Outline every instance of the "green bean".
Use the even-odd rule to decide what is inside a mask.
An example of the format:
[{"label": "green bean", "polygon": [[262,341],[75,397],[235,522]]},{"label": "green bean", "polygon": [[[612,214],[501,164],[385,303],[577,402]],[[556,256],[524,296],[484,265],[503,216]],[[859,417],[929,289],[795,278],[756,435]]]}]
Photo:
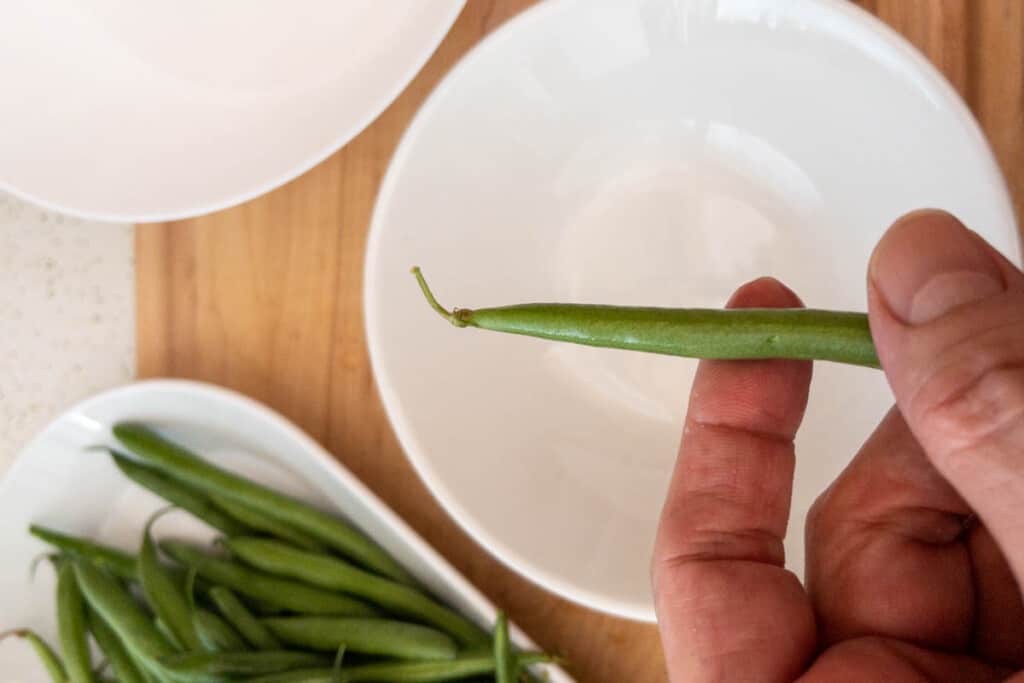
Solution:
[{"label": "green bean", "polygon": [[232,591],[222,586],[217,586],[210,590],[209,596],[227,622],[231,624],[251,646],[259,650],[279,650],[283,649],[281,642],[252,614]]},{"label": "green bean", "polygon": [[57,608],[58,630],[63,659],[70,683],[93,683],[94,679],[85,621],[85,604],[71,562],[65,559],[58,561],[57,598]]},{"label": "green bean", "polygon": [[197,577],[197,570],[193,567],[188,570],[185,586],[185,590],[191,625],[198,637],[199,647],[194,649],[212,653],[238,651],[248,651],[248,647],[237,632],[217,615],[207,610],[196,607],[194,596],[194,587]]},{"label": "green bean", "polygon": [[262,652],[232,652],[212,654],[206,653],[185,653],[168,656],[161,659],[161,665],[176,680],[189,683],[219,683],[232,680],[239,676],[268,674],[304,667],[323,665],[325,661],[324,657],[311,653],[288,651],[266,651]]},{"label": "green bean", "polygon": [[[343,683],[438,683],[495,673],[494,657],[481,655],[469,656],[462,655],[455,659],[446,661],[386,662],[366,664],[342,669]],[[297,670],[247,679],[247,683],[332,683],[333,670],[325,668]],[[554,659],[544,654],[528,652],[518,655],[517,662],[521,666],[550,662]]]},{"label": "green bean", "polygon": [[[138,557],[130,553],[94,542],[84,538],[68,535],[42,526],[32,525],[29,533],[61,550],[68,555],[81,558],[125,581],[134,582],[139,580],[137,571]],[[181,583],[185,573],[176,567],[169,567],[168,571],[172,573],[176,581]],[[201,580],[196,584],[204,591],[209,588],[205,581]]]},{"label": "green bean", "polygon": [[331,683],[343,683],[342,674],[342,666],[347,649],[345,644],[343,644],[338,647],[332,669],[332,676]]},{"label": "green bean", "polygon": [[591,346],[622,349],[696,358],[736,359],[781,358],[825,360],[876,368],[880,367],[865,314],[807,309],[689,309],[546,303],[536,303],[487,308],[446,310],[435,299],[417,267],[412,271],[431,307],[456,327],[471,327]]},{"label": "green bean", "polygon": [[24,639],[29,642],[38,657],[46,669],[53,683],[67,683],[68,676],[64,666],[59,657],[43,638],[29,629],[18,629],[11,631],[0,633],[0,641],[12,636]]},{"label": "green bean", "polygon": [[193,623],[201,644],[201,649],[209,653],[236,652],[243,652],[251,649],[235,629],[216,614],[203,608],[197,608],[193,614]]},{"label": "green bean", "polygon": [[137,570],[145,597],[159,620],[164,624],[173,636],[172,641],[178,644],[185,650],[194,650],[199,648],[200,642],[194,627],[186,596],[181,585],[160,561],[151,533],[152,526],[164,510],[150,517],[144,529]]},{"label": "green bean", "polygon": [[514,659],[512,655],[509,634],[508,622],[505,613],[498,611],[494,630],[493,649],[496,671],[496,683],[516,683],[516,669]]},{"label": "green bean", "polygon": [[412,576],[374,542],[345,522],[305,503],[217,467],[164,439],[153,431],[139,424],[121,423],[113,427],[114,435],[132,451],[173,477],[207,493],[238,501],[310,535],[322,543],[379,573],[406,583],[414,583]]},{"label": "green bean", "polygon": [[342,644],[351,652],[394,657],[404,659],[443,660],[455,658],[457,652],[456,643],[447,635],[434,629],[420,625],[386,619],[311,617],[284,617],[266,619],[262,622],[278,637],[286,643],[315,650],[335,651]]},{"label": "green bean", "polygon": [[161,657],[174,653],[174,648],[158,630],[128,592],[123,589],[115,580],[96,567],[83,560],[77,559],[73,563],[76,578],[89,606],[97,612],[118,636],[128,651],[137,657],[148,668]]},{"label": "green bean", "polygon": [[172,504],[188,512],[211,527],[228,535],[238,535],[251,532],[249,527],[225,513],[205,496],[161,472],[159,469],[139,463],[110,449],[110,455],[121,472],[134,482]]},{"label": "green bean", "polygon": [[375,575],[337,558],[296,549],[285,544],[265,539],[246,537],[224,539],[224,545],[243,562],[263,571],[292,578],[310,584],[351,594],[368,600],[392,612],[421,620],[450,634],[463,645],[473,645],[490,642],[489,636],[471,622],[457,613],[433,601],[429,596],[414,588]]},{"label": "green bean", "polygon": [[[325,546],[309,535],[296,529],[245,504],[232,499],[221,496],[212,496],[215,504],[253,530],[284,540],[298,547],[313,551],[322,551],[326,550]],[[228,533],[228,536],[241,536],[245,533]]]},{"label": "green bean", "polygon": [[201,550],[189,544],[176,541],[165,541],[160,544],[162,550],[181,564],[195,568],[201,576],[216,584],[220,584],[240,593],[299,613],[314,614],[369,616],[375,615],[378,611],[366,604],[349,597],[269,575],[249,568],[237,563],[208,555]]},{"label": "green bean", "polygon": [[130,580],[136,580],[136,558],[129,553],[102,545],[85,539],[69,535],[38,525],[32,524],[29,529],[32,535],[72,556],[83,558],[123,579]]},{"label": "green bean", "polygon": [[117,635],[95,610],[89,610],[88,617],[89,629],[101,650],[112,667],[117,680],[121,683],[145,683],[145,679],[134,663]]},{"label": "green bean", "polygon": [[165,622],[158,618],[154,618],[154,625],[159,632],[168,640],[177,651],[183,651],[186,649],[166,624]]},{"label": "green bean", "polygon": [[147,683],[178,683],[171,679],[168,673],[162,669],[158,662],[154,661],[147,661],[128,650],[128,654]]}]

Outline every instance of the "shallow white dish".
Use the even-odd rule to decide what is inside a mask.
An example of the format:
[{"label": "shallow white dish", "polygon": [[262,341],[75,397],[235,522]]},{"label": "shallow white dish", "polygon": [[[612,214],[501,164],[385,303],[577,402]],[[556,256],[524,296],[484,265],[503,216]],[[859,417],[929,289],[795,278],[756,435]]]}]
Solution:
[{"label": "shallow white dish", "polygon": [[298,0],[286,3],[275,0],[181,0],[171,3],[148,0],[13,0],[0,6],[0,67],[4,75],[4,105],[0,110],[0,188],[47,207],[93,219],[144,222],[188,217],[236,204],[283,184],[315,165],[360,132],[396,98],[435,50],[461,10],[465,0]]},{"label": "shallow white dish", "polygon": [[[30,626],[55,643],[56,630],[52,572],[41,566],[34,582],[29,580],[29,563],[48,548],[26,532],[30,523],[39,523],[136,552],[141,531],[149,515],[167,504],[123,477],[104,454],[82,451],[90,445],[115,443],[108,427],[123,419],[145,421],[220,464],[330,510],[342,513],[375,539],[439,597],[481,624],[492,623],[496,608],[361,483],[307,435],[269,408],[228,390],[190,381],[157,380],[141,382],[98,395],[63,413],[25,448],[0,486],[0,545],[4,550],[0,571],[0,630]],[[46,674],[27,644],[11,639],[0,644],[0,668],[5,680],[32,683],[47,681]],[[155,535],[191,536],[201,541],[214,536],[213,531],[184,513],[175,513],[157,522]],[[573,680],[557,667],[546,667],[552,681],[566,683]],[[520,647],[534,647],[520,631],[513,634]]]},{"label": "shallow white dish", "polygon": [[[420,264],[443,305],[468,308],[536,301],[719,307],[742,282],[767,273],[788,282],[811,307],[865,310],[864,276],[871,247],[894,218],[913,208],[935,205],[952,211],[1017,261],[1017,231],[1004,181],[974,120],[950,87],[919,53],[877,20],[843,0],[553,0],[514,19],[470,53],[437,88],[413,122],[395,155],[378,200],[367,255],[365,294],[369,345],[383,400],[403,446],[434,494],[473,536],[509,565],[555,592],[595,608],[639,619],[654,619],[647,570],[655,528],[676,450],[694,362],[452,328],[427,307],[407,271]],[[807,418],[800,434],[792,520],[786,543],[789,567],[803,571],[803,519],[811,502],[838,473],[892,401],[881,372],[818,363]]]}]

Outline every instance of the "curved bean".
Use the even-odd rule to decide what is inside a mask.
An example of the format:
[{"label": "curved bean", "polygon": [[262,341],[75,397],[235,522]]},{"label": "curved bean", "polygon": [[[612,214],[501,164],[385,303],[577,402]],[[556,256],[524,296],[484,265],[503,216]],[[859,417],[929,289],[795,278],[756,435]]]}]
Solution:
[{"label": "curved bean", "polygon": [[70,683],[94,683],[94,678],[85,622],[85,603],[71,562],[65,558],[57,562],[57,610],[58,630],[64,664]]},{"label": "curved bean", "polygon": [[209,596],[227,622],[234,627],[251,646],[259,650],[279,650],[283,649],[281,642],[252,614],[231,590],[222,586],[217,586],[209,591]]},{"label": "curved bean", "polygon": [[102,545],[86,539],[65,534],[43,526],[34,524],[29,527],[30,534],[72,556],[83,558],[125,580],[136,580],[136,557],[127,552]]},{"label": "curved bean", "polygon": [[200,642],[193,624],[187,598],[181,585],[160,561],[151,533],[153,523],[167,510],[155,513],[148,521],[144,529],[137,570],[145,597],[159,620],[164,624],[173,636],[172,640],[186,650],[194,650],[200,648]]},{"label": "curved bean", "polygon": [[411,617],[437,627],[456,638],[463,645],[489,644],[490,640],[487,634],[463,616],[433,601],[429,596],[414,588],[378,576],[356,567],[338,558],[304,551],[273,540],[248,537],[237,537],[224,540],[224,545],[243,562],[271,574],[285,576],[328,589],[340,591],[364,598],[392,612]]},{"label": "curved bean", "polygon": [[516,683],[516,666],[511,650],[507,617],[504,612],[498,612],[494,632],[493,649],[496,672],[496,683]]},{"label": "curved bean", "polygon": [[[268,516],[244,503],[222,496],[213,496],[212,499],[216,505],[249,527],[256,532],[261,532],[288,542],[295,546],[314,551],[322,551],[326,550],[325,546],[312,537],[275,518]],[[228,536],[240,536],[244,533],[229,533]]]},{"label": "curved bean", "polygon": [[220,683],[224,681],[234,680],[239,676],[267,674],[312,666],[325,665],[325,658],[319,655],[304,652],[284,651],[265,651],[263,652],[230,652],[213,654],[205,653],[186,653],[167,656],[160,660],[162,667],[176,680],[186,683]]},{"label": "curved bean", "polygon": [[447,635],[434,629],[416,624],[384,619],[312,617],[283,617],[264,619],[262,623],[284,642],[306,648],[325,651],[334,651],[342,644],[351,652],[409,659],[434,660],[451,660],[457,655],[456,643]]},{"label": "curved bean", "polygon": [[411,575],[374,542],[353,527],[337,518],[300,501],[217,467],[167,440],[148,428],[138,424],[123,423],[113,426],[114,435],[132,451],[177,479],[207,493],[238,501],[258,510],[265,515],[286,523],[306,533],[335,550],[350,557],[372,570],[402,582],[413,583]]},{"label": "curved bean", "polygon": [[446,310],[435,299],[418,268],[413,268],[413,273],[432,308],[456,327],[471,327],[598,347],[614,348],[686,357],[728,359],[781,358],[826,360],[876,368],[880,367],[865,314],[807,309],[687,309],[546,303],[536,303],[487,308]]},{"label": "curved bean", "polygon": [[175,506],[188,512],[211,527],[228,535],[237,535],[251,532],[249,527],[222,511],[205,496],[188,486],[177,481],[154,467],[141,464],[113,450],[108,451],[119,470],[129,479]]},{"label": "curved bean", "polygon": [[46,669],[53,683],[67,683],[68,675],[62,662],[54,650],[35,632],[28,629],[19,629],[0,633],[0,641],[12,636],[24,639],[29,642],[38,657]]},{"label": "curved bean", "polygon": [[165,541],[160,543],[160,548],[168,555],[183,565],[195,568],[201,576],[216,584],[225,586],[241,594],[300,613],[363,616],[371,616],[378,613],[374,608],[352,598],[272,576],[249,568],[234,562],[214,557],[187,543],[176,541]]},{"label": "curved bean", "polygon": [[117,635],[95,610],[89,610],[88,617],[89,630],[92,634],[97,644],[112,667],[116,680],[122,683],[145,683],[145,679],[134,663]]}]

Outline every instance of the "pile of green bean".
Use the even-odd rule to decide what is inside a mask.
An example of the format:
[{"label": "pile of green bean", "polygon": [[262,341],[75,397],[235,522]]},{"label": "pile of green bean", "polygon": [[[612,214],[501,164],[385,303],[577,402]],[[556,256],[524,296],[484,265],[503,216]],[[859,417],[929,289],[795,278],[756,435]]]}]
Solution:
[{"label": "pile of green bean", "polygon": [[[411,575],[374,542],[346,522],[295,499],[217,467],[139,424],[116,424],[114,434],[132,456],[110,450],[114,463],[128,478],[222,533],[216,548],[208,549],[178,540],[155,541],[151,529],[160,512],[145,525],[137,555],[34,524],[29,532],[55,548],[59,654],[31,630],[9,631],[31,643],[53,681],[61,683],[216,683],[242,681],[253,683],[313,683],[483,681],[511,682],[534,679],[527,667],[554,659],[537,652],[518,652],[510,647],[507,622],[503,614],[489,633],[420,589]],[[107,662],[100,670],[93,666],[89,635]]]}]

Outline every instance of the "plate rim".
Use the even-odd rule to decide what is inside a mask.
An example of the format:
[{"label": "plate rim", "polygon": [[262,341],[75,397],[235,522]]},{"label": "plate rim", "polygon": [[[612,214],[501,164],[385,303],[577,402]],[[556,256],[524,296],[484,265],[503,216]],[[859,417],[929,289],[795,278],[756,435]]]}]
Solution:
[{"label": "plate rim", "polygon": [[[430,459],[419,445],[388,371],[383,368],[384,361],[378,337],[378,294],[373,285],[380,262],[382,223],[414,141],[420,136],[427,119],[481,56],[533,22],[543,21],[547,14],[562,11],[568,6],[583,4],[587,0],[546,0],[530,7],[511,18],[471,48],[444,76],[422,104],[403,134],[393,154],[377,195],[371,218],[364,261],[363,295],[364,329],[374,379],[388,418],[403,450],[431,494],[464,531],[504,565],[526,579],[560,597],[594,610],[640,622],[657,623],[653,598],[645,604],[615,598],[576,585],[542,568],[491,533],[460,503],[430,464]],[[954,87],[928,58],[903,36],[879,18],[848,0],[804,0],[878,35],[883,44],[906,62],[916,76],[922,77],[929,93],[939,97],[943,106],[953,113],[990,177],[1001,203],[997,210],[1009,219],[1008,224],[1014,227],[1015,252],[1009,256],[1019,267],[1022,258],[1020,229],[1013,207],[1008,183],[999,166],[992,148],[979,123]]]}]

